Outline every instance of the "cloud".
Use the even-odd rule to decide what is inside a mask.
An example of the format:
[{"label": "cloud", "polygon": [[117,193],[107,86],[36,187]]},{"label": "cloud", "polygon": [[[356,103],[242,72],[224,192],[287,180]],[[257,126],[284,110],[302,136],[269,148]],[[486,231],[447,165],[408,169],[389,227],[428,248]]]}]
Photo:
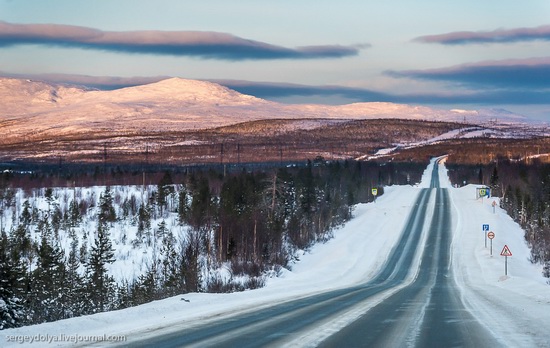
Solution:
[{"label": "cloud", "polygon": [[531,28],[499,29],[491,31],[469,31],[453,32],[444,34],[423,36],[415,38],[414,41],[429,43],[436,43],[448,45],[458,45],[484,43],[512,43],[526,41],[532,41],[537,40],[550,41],[550,25]]},{"label": "cloud", "polygon": [[103,90],[113,90],[123,88],[148,84],[171,78],[171,76],[158,76],[142,77],[144,76],[128,77],[102,76],[95,76],[75,74],[19,74],[0,71],[0,77],[23,79],[29,79],[49,83],[80,86]]},{"label": "cloud", "polygon": [[360,50],[369,45],[354,45],[350,46],[336,45],[328,45],[306,46],[290,48],[242,38],[227,33],[194,31],[129,31],[125,32],[103,31],[96,29],[78,26],[47,24],[16,24],[0,21],[0,47],[29,44],[101,50],[122,53],[186,56],[202,58],[234,61],[243,60],[286,59],[307,59],[340,58],[358,55]]},{"label": "cloud", "polygon": [[316,86],[288,83],[257,82],[238,80],[210,80],[213,82],[218,83],[241,93],[248,94],[267,99],[272,98],[299,97],[322,96],[338,96],[347,99],[359,101],[379,101],[388,99],[388,95],[384,93],[361,88],[353,88],[349,87],[328,85],[324,86]]},{"label": "cloud", "polygon": [[285,98],[302,97],[323,96],[324,103],[332,104],[333,97],[338,97],[337,101],[343,99],[353,102],[385,102],[419,104],[479,104],[483,105],[500,104],[515,104],[519,105],[536,104],[550,104],[550,92],[542,91],[495,91],[491,90],[451,91],[436,93],[414,93],[396,94],[361,88],[354,88],[342,86],[317,86],[283,83],[258,82],[235,80],[215,80],[215,82],[245,94],[253,95],[260,98],[285,100]]},{"label": "cloud", "polygon": [[385,74],[395,77],[403,77],[439,81],[448,81],[468,86],[503,89],[541,89],[550,88],[550,57],[545,57],[541,58],[521,59],[512,60],[488,61],[461,65],[438,69],[395,71],[389,71]]}]

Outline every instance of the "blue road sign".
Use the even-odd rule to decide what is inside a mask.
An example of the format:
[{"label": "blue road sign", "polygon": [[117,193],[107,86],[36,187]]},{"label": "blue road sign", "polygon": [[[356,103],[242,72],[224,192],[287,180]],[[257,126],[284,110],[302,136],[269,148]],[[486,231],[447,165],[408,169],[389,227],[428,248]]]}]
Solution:
[{"label": "blue road sign", "polygon": [[482,225],[483,231],[489,231],[489,224],[484,224]]}]

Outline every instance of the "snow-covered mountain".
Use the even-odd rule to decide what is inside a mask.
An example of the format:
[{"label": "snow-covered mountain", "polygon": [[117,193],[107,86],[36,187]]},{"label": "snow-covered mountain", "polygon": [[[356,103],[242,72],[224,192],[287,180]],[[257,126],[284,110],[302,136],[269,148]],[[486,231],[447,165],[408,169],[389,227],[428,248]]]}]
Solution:
[{"label": "snow-covered mountain", "polygon": [[8,137],[31,136],[35,135],[52,136],[63,134],[84,134],[90,132],[125,134],[143,131],[176,131],[223,126],[251,120],[283,118],[320,118],[345,119],[390,118],[420,119],[447,121],[467,121],[473,123],[481,123],[496,119],[506,122],[524,122],[524,117],[502,110],[442,110],[427,107],[388,103],[357,103],[339,106],[319,105],[289,105],[268,101],[241,93],[211,82],[173,78],[150,84],[109,91],[94,90],[84,87],[70,86],[18,79],[0,78],[0,99],[2,106],[0,117],[4,135]]}]

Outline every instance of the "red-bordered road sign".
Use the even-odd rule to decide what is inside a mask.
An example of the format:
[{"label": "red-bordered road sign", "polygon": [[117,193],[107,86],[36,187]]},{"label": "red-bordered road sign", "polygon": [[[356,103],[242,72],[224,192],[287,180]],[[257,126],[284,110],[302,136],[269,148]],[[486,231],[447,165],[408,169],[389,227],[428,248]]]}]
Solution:
[{"label": "red-bordered road sign", "polygon": [[510,250],[507,245],[504,245],[504,247],[501,252],[500,255],[503,256],[512,256],[512,254]]},{"label": "red-bordered road sign", "polygon": [[495,237],[495,233],[491,231],[487,233],[487,237],[490,239],[493,239]]}]

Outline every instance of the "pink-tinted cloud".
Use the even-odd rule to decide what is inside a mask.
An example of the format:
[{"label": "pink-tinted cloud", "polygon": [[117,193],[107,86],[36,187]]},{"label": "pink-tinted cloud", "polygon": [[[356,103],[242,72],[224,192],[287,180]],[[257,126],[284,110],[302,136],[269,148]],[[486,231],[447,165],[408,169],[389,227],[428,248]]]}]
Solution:
[{"label": "pink-tinted cloud", "polygon": [[414,41],[429,43],[436,43],[448,45],[457,45],[481,43],[511,43],[525,41],[532,41],[537,40],[550,41],[550,25],[531,28],[499,29],[491,31],[469,31],[453,32],[444,34],[423,36],[414,39]]},{"label": "pink-tinted cloud", "polygon": [[125,53],[183,56],[225,60],[296,59],[306,59],[339,58],[357,55],[365,45],[346,46],[338,45],[306,46],[294,48],[290,48],[242,38],[227,33],[194,31],[131,31],[123,32],[103,31],[96,29],[76,26],[49,24],[14,24],[0,21],[0,47],[28,44],[33,44],[91,49]]}]

